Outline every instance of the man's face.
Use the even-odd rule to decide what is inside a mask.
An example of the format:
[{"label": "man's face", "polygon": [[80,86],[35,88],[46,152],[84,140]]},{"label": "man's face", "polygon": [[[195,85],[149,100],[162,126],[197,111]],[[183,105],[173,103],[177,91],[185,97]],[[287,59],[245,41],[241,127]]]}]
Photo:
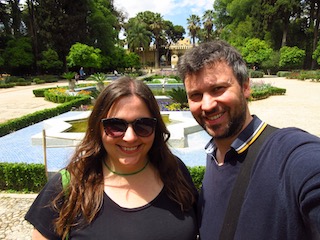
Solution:
[{"label": "man's face", "polygon": [[187,75],[185,79],[185,84],[190,110],[196,120],[210,135],[216,139],[224,139],[236,136],[249,122],[250,114],[247,105],[247,99],[250,95],[250,90],[249,79],[242,88],[236,79],[232,70],[224,61],[222,61],[205,67],[195,74]]}]

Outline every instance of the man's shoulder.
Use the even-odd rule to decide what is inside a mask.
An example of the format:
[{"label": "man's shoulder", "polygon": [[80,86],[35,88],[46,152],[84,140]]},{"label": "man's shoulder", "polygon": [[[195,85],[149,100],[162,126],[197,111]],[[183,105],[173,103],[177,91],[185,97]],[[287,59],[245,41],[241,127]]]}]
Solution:
[{"label": "man's shoulder", "polygon": [[299,139],[300,140],[311,140],[320,141],[320,138],[302,129],[295,127],[287,127],[285,128],[278,128],[273,136],[275,138],[280,138],[289,139],[296,138],[295,140]]},{"label": "man's shoulder", "polygon": [[272,148],[274,150],[278,149],[278,150],[282,152],[287,150],[291,151],[292,149],[303,148],[309,145],[314,145],[312,146],[320,147],[320,138],[316,136],[309,133],[302,129],[294,127],[288,127],[286,128],[280,128],[273,132],[270,136],[266,141],[263,148],[268,149]]}]

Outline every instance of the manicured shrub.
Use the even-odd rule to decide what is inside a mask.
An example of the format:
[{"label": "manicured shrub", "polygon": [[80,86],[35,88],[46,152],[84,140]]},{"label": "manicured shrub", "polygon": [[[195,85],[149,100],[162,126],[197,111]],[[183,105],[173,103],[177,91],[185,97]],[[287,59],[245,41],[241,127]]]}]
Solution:
[{"label": "manicured shrub", "polygon": [[45,91],[50,90],[48,89],[53,89],[51,88],[46,88],[42,89],[34,89],[33,91],[33,95],[34,93],[35,97],[45,97],[45,94],[44,96]]},{"label": "manicured shrub", "polygon": [[0,162],[0,190],[4,190],[30,192],[39,192],[43,187],[47,181],[44,164],[37,164],[15,163],[10,163]]},{"label": "manicured shrub", "polygon": [[76,107],[76,108],[81,106],[82,105],[86,105],[91,104],[91,100],[90,96],[83,96],[80,98],[78,98],[66,103],[59,105],[55,108],[47,109],[34,112],[35,113],[28,114],[22,117],[7,121],[8,122],[0,123],[0,137],[31,125],[64,113],[71,110],[72,108]]},{"label": "manicured shrub", "polygon": [[200,190],[202,185],[202,181],[204,176],[205,170],[205,166],[201,166],[189,167],[189,166],[187,167],[189,171],[193,181],[197,189]]},{"label": "manicured shrub", "polygon": [[249,76],[252,78],[263,78],[264,74],[264,72],[260,71],[254,71],[250,70],[249,72]]},{"label": "manicured shrub", "polygon": [[41,79],[36,77],[35,79],[34,77],[32,81],[37,84],[42,84],[47,83],[43,80],[41,80]]},{"label": "manicured shrub", "polygon": [[264,99],[272,95],[283,95],[286,93],[286,89],[275,87],[270,84],[267,84],[262,81],[258,82],[252,82],[251,86],[250,86],[252,91],[250,101],[251,99],[251,101]]},{"label": "manicured shrub", "polygon": [[278,71],[277,74],[278,77],[285,77],[289,76],[291,72],[289,71]]},{"label": "manicured shrub", "polygon": [[306,80],[308,79],[312,81],[317,81],[317,83],[320,79],[320,71],[295,71],[291,73],[293,74],[288,75],[288,78],[293,79]]},{"label": "manicured shrub", "polygon": [[[42,189],[47,182],[47,179],[45,170],[45,166],[42,164],[13,163],[12,163],[0,162],[0,190],[9,191],[29,192],[33,192],[37,193]],[[205,166],[198,166],[190,167],[188,166],[187,168],[196,187],[199,191],[201,188],[203,179],[205,171]]]},{"label": "manicured shrub", "polygon": [[11,88],[16,86],[16,84],[14,83],[3,83],[5,84],[0,84],[0,88]]}]

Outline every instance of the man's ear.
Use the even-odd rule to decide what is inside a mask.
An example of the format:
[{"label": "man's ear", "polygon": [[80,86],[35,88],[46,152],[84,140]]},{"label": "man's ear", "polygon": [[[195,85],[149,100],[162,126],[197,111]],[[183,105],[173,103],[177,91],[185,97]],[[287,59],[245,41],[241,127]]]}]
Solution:
[{"label": "man's ear", "polygon": [[251,95],[250,79],[248,78],[243,84],[243,89],[242,87],[243,93],[246,99],[249,99]]}]

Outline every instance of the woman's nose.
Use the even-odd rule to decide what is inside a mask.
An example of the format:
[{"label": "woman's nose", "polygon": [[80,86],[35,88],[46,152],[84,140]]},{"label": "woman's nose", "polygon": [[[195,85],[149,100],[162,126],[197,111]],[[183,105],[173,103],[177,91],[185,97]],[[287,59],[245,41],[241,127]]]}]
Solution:
[{"label": "woman's nose", "polygon": [[123,140],[130,141],[130,140],[134,140],[138,137],[137,136],[131,124],[129,124],[128,128],[127,128],[125,133],[123,137]]}]

